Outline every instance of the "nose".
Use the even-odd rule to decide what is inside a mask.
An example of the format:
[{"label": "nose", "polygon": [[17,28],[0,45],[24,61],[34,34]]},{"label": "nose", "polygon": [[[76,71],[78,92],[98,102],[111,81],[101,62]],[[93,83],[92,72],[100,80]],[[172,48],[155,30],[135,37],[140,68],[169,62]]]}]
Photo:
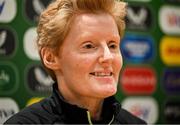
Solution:
[{"label": "nose", "polygon": [[112,52],[110,50],[107,44],[103,45],[102,49],[103,47],[102,52],[102,54],[99,59],[99,62],[102,63],[111,63],[113,58]]}]

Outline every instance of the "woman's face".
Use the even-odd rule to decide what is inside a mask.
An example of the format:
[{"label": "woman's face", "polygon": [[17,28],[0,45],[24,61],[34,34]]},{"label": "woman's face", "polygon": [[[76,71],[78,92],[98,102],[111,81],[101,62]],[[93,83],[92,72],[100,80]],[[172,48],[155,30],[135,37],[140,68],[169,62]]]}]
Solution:
[{"label": "woman's face", "polygon": [[114,20],[110,15],[106,14],[89,14],[85,13],[87,14],[82,14],[77,16],[74,20],[71,27],[70,31],[67,36],[62,45],[61,50],[59,50],[59,57],[58,62],[60,65],[59,71],[55,72],[58,78],[58,83],[62,91],[71,95],[76,96],[96,98],[104,98],[112,95],[116,93],[119,73],[122,66],[122,58],[119,47],[120,39],[117,26]]}]

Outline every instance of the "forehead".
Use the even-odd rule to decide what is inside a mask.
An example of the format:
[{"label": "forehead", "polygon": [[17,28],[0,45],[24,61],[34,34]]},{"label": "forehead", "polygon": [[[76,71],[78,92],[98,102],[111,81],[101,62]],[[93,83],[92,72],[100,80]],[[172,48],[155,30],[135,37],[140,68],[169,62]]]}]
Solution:
[{"label": "forehead", "polygon": [[99,32],[105,33],[105,32],[109,34],[119,34],[118,31],[118,29],[115,21],[114,18],[110,15],[106,13],[100,13],[96,14],[88,13],[83,13],[85,14],[80,14],[75,17],[72,24],[71,28],[72,32],[73,30],[77,32],[78,30],[79,34],[81,32],[85,33],[83,32],[89,31],[94,33]]},{"label": "forehead", "polygon": [[[78,22],[88,25],[92,25],[102,23],[108,23],[110,21],[111,22],[115,20],[108,14],[104,13],[99,13],[95,14],[91,13],[85,13],[77,15],[75,19],[74,18],[74,22],[78,23],[76,22]],[[105,19],[107,20],[104,20]]]}]

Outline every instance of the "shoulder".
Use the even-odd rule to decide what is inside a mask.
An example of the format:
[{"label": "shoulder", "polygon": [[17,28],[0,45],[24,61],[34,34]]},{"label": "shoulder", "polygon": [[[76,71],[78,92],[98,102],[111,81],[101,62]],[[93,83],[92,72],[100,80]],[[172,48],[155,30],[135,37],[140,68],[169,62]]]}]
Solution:
[{"label": "shoulder", "polygon": [[52,108],[48,99],[45,99],[41,101],[25,108],[19,112],[8,119],[4,124],[29,124],[46,123],[53,123],[51,122],[55,119]]},{"label": "shoulder", "polygon": [[142,124],[146,125],[147,123],[143,120],[137,117],[126,110],[122,108],[121,108],[119,112],[117,117],[115,118],[119,119],[117,120],[121,122],[119,123],[128,124]]}]

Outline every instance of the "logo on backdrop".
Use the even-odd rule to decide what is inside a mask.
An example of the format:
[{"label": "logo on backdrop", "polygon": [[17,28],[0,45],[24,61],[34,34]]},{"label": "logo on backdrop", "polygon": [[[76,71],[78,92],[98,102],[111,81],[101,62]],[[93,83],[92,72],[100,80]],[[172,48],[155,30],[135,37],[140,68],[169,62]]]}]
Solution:
[{"label": "logo on backdrop", "polygon": [[10,56],[15,52],[16,46],[16,42],[14,33],[9,29],[1,27],[0,28],[0,57],[6,57]]},{"label": "logo on backdrop", "polygon": [[174,100],[176,99],[172,100],[169,100],[166,102],[164,112],[166,123],[171,124],[178,124],[180,121],[180,103],[179,99]]},{"label": "logo on backdrop", "polygon": [[162,80],[163,78],[162,83],[165,88],[165,89],[168,93],[175,94],[180,93],[180,68],[169,68],[165,69],[165,70],[162,78]]},{"label": "logo on backdrop", "polygon": [[122,103],[122,107],[138,117],[146,121],[146,122],[151,124],[156,123],[156,122],[158,118],[158,108],[157,103],[153,98],[149,97],[129,97],[125,99]]},{"label": "logo on backdrop", "polygon": [[13,99],[9,98],[0,98],[0,124],[4,123],[7,119],[19,111],[18,105],[17,104]]},{"label": "logo on backdrop", "polygon": [[23,42],[24,40],[24,44],[23,45],[25,53],[29,59],[30,58],[32,60],[39,60],[40,58],[38,53],[38,49],[36,45],[36,36],[37,38],[36,28],[34,27],[29,28],[26,32],[25,31]]},{"label": "logo on backdrop", "polygon": [[52,87],[53,81],[50,76],[46,73],[42,66],[38,65],[34,65],[30,67],[29,66],[27,73],[27,77],[28,89],[29,87],[31,91],[39,93],[45,93],[45,94],[50,92],[51,90],[52,92]]},{"label": "logo on backdrop", "polygon": [[142,5],[128,5],[127,12],[126,20],[127,24],[128,25],[126,25],[128,29],[143,30],[150,30],[148,29],[152,28],[153,19],[152,16],[150,9],[146,6]]},{"label": "logo on backdrop", "polygon": [[162,38],[160,45],[160,55],[162,59],[163,62],[167,65],[176,66],[180,66],[180,43],[179,45],[180,41],[180,37],[168,37],[166,36]]},{"label": "logo on backdrop", "polygon": [[175,34],[180,35],[180,8],[179,8],[175,6],[166,6],[168,5],[161,7],[159,13],[159,24],[161,29],[164,33],[172,35]]},{"label": "logo on backdrop", "polygon": [[36,23],[38,20],[40,14],[47,6],[52,0],[25,0],[25,4],[24,8],[25,6],[25,11],[24,11],[26,16],[28,19],[29,20],[32,22]]},{"label": "logo on backdrop", "polygon": [[16,0],[0,0],[0,23],[8,23],[12,21],[15,17],[16,13],[17,13]]},{"label": "logo on backdrop", "polygon": [[156,85],[156,77],[155,73],[153,69],[148,67],[137,67],[129,66],[124,69],[120,77],[120,82],[122,90],[127,94],[151,94],[155,91]]},{"label": "logo on backdrop", "polygon": [[127,34],[122,40],[120,47],[121,47],[122,54],[124,57],[126,61],[130,61],[134,63],[148,62],[148,61],[152,60],[155,52],[154,47],[155,49],[154,45],[153,40],[152,38],[148,36],[144,36],[134,35]]},{"label": "logo on backdrop", "polygon": [[3,94],[9,94],[17,89],[18,85],[17,87],[18,79],[18,75],[16,67],[12,64],[8,62],[0,62],[0,93]]}]

